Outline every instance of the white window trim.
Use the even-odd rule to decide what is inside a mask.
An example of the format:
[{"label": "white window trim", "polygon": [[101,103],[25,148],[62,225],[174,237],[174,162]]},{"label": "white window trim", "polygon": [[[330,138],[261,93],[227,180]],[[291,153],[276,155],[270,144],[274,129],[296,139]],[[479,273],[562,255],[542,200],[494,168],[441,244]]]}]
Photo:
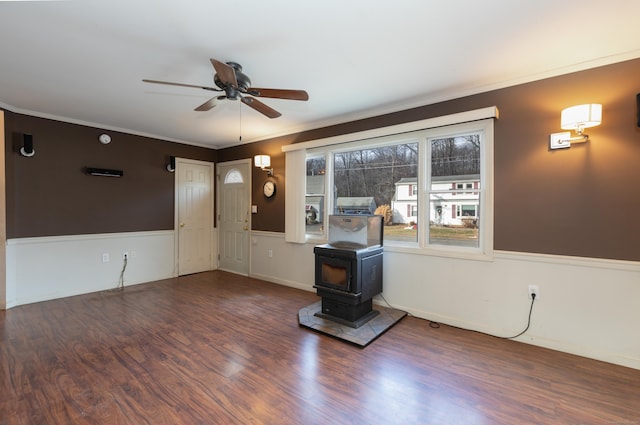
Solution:
[{"label": "white window trim", "polygon": [[[490,261],[493,257],[493,126],[494,120],[489,118],[499,118],[498,108],[494,106],[475,110],[397,125],[283,146],[282,151],[286,153],[288,183],[292,180],[303,183],[294,185],[296,190],[289,190],[290,184],[286,185],[286,219],[285,240],[298,243],[320,243],[326,240],[317,238],[321,235],[305,235],[305,219],[296,219],[304,209],[305,190],[303,177],[306,173],[306,150],[322,151],[327,150],[335,151],[350,150],[363,145],[370,147],[388,144],[389,136],[397,143],[405,143],[418,137],[421,144],[426,136],[428,140],[462,132],[483,131],[483,140],[481,154],[481,180],[484,186],[480,194],[480,235],[479,248],[430,245],[425,242],[427,232],[418,232],[418,243],[404,243],[396,241],[385,241],[385,250],[417,254]],[[423,192],[419,199],[418,211],[427,211],[427,222],[429,201],[424,195],[424,191],[427,186],[426,163],[426,155],[422,153],[419,156],[419,190]],[[332,173],[327,169],[327,177],[325,202],[331,202]],[[333,205],[325,205],[325,219]],[[344,143],[349,145],[342,147],[333,146]],[[413,133],[404,138],[401,133]],[[333,162],[327,158],[327,166]],[[297,166],[289,164],[297,161]],[[418,131],[426,133],[417,135]]]},{"label": "white window trim", "polygon": [[282,152],[287,152],[299,150],[305,150],[320,147],[386,136],[427,129],[480,120],[499,117],[499,112],[497,106],[492,106],[484,108],[411,122],[341,135],[332,137],[285,145],[281,147]]},{"label": "white window trim", "polygon": [[306,150],[288,151],[286,155],[285,170],[286,181],[285,188],[285,241],[293,243],[306,243],[305,232],[306,234],[304,209],[305,199],[305,183],[303,178],[306,174]]}]

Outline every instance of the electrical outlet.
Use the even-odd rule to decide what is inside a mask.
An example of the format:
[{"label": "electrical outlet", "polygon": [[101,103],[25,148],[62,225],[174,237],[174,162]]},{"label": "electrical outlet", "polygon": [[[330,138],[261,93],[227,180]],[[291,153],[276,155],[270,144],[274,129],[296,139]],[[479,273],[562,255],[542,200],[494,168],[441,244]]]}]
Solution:
[{"label": "electrical outlet", "polygon": [[129,258],[129,253],[125,251],[124,253],[123,251],[123,255],[122,258],[125,259],[129,259],[130,257]]},{"label": "electrical outlet", "polygon": [[538,300],[540,295],[539,285],[529,285],[528,288],[528,298],[531,299],[532,299],[532,294],[535,294],[536,300]]},{"label": "electrical outlet", "polygon": [[107,253],[103,253],[102,256],[102,262],[105,263],[110,261],[109,256],[109,254]]},{"label": "electrical outlet", "polygon": [[268,258],[272,258],[273,256],[273,250],[269,249],[268,252]]}]

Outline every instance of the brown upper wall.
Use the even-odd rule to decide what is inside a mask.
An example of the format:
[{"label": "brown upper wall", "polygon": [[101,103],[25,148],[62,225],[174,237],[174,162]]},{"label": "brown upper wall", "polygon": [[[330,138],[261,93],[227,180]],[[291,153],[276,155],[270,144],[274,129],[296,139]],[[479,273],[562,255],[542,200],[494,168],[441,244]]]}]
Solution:
[{"label": "brown upper wall", "polygon": [[[252,157],[255,153],[271,154],[279,189],[276,196],[268,200],[261,195],[261,187],[265,176],[261,170],[253,170],[252,198],[259,212],[252,217],[252,229],[284,232],[284,157],[279,146],[497,105],[501,116],[495,123],[495,161],[494,248],[499,250],[640,261],[640,220],[636,216],[640,208],[640,192],[634,187],[640,180],[640,130],[636,125],[636,94],[640,92],[640,59],[629,61],[385,115],[295,134],[218,151],[218,161],[226,161]],[[592,141],[569,149],[548,151],[549,133],[560,132],[560,111],[566,107],[585,103],[603,103],[603,125],[588,130]]]},{"label": "brown upper wall", "polygon": [[[253,230],[284,232],[284,156],[280,146],[491,106],[499,107],[500,116],[495,125],[495,161],[494,248],[499,250],[640,261],[640,220],[635,216],[640,209],[640,192],[634,188],[640,180],[640,130],[636,125],[636,94],[640,92],[640,59],[629,61],[385,115],[295,134],[217,151],[7,112],[5,116],[7,200],[7,234],[8,238],[172,229],[174,205],[173,176],[163,168],[169,155],[215,162],[249,158],[258,153],[271,154],[278,189],[275,198],[264,199],[261,188],[266,174],[253,166],[252,203],[258,205],[258,213],[252,216]],[[560,111],[565,107],[583,103],[603,103],[603,125],[589,130],[591,142],[566,150],[548,151],[549,133],[559,132]],[[121,179],[88,176],[82,171],[87,166],[122,169],[125,176]],[[24,133],[33,133],[36,155],[25,159],[17,153]],[[103,132],[111,134],[114,141],[105,147],[96,138]]]},{"label": "brown upper wall", "polygon": [[[216,162],[216,152],[212,150],[154,139],[13,113],[5,111],[6,153],[7,238],[162,230],[174,229],[174,175],[165,169],[169,156]],[[125,172],[122,178],[89,176],[85,171],[86,167],[117,169]],[[36,156],[25,158],[19,154],[24,133],[32,134]],[[111,134],[112,142],[105,146],[97,140],[101,133]]]}]

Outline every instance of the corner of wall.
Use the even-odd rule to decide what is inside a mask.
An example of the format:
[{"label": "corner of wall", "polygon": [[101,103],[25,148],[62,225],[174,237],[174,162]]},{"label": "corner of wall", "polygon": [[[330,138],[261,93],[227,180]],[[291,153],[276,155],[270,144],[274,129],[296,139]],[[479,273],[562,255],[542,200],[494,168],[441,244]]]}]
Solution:
[{"label": "corner of wall", "polygon": [[3,310],[7,309],[6,260],[6,211],[5,180],[5,132],[4,111],[0,109],[0,309]]}]

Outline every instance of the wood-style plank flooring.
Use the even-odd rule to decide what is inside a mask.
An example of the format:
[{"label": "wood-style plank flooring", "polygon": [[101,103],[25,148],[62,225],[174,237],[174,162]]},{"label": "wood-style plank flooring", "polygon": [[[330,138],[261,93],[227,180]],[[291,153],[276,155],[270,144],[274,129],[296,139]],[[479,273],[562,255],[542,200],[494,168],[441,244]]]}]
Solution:
[{"label": "wood-style plank flooring", "polygon": [[640,424],[640,371],[446,326],[432,328],[426,320],[408,317],[363,349],[298,326],[297,310],[318,300],[315,294],[223,272],[215,271],[130,287],[17,307],[0,313],[0,424],[428,424],[466,425],[483,424]]}]

